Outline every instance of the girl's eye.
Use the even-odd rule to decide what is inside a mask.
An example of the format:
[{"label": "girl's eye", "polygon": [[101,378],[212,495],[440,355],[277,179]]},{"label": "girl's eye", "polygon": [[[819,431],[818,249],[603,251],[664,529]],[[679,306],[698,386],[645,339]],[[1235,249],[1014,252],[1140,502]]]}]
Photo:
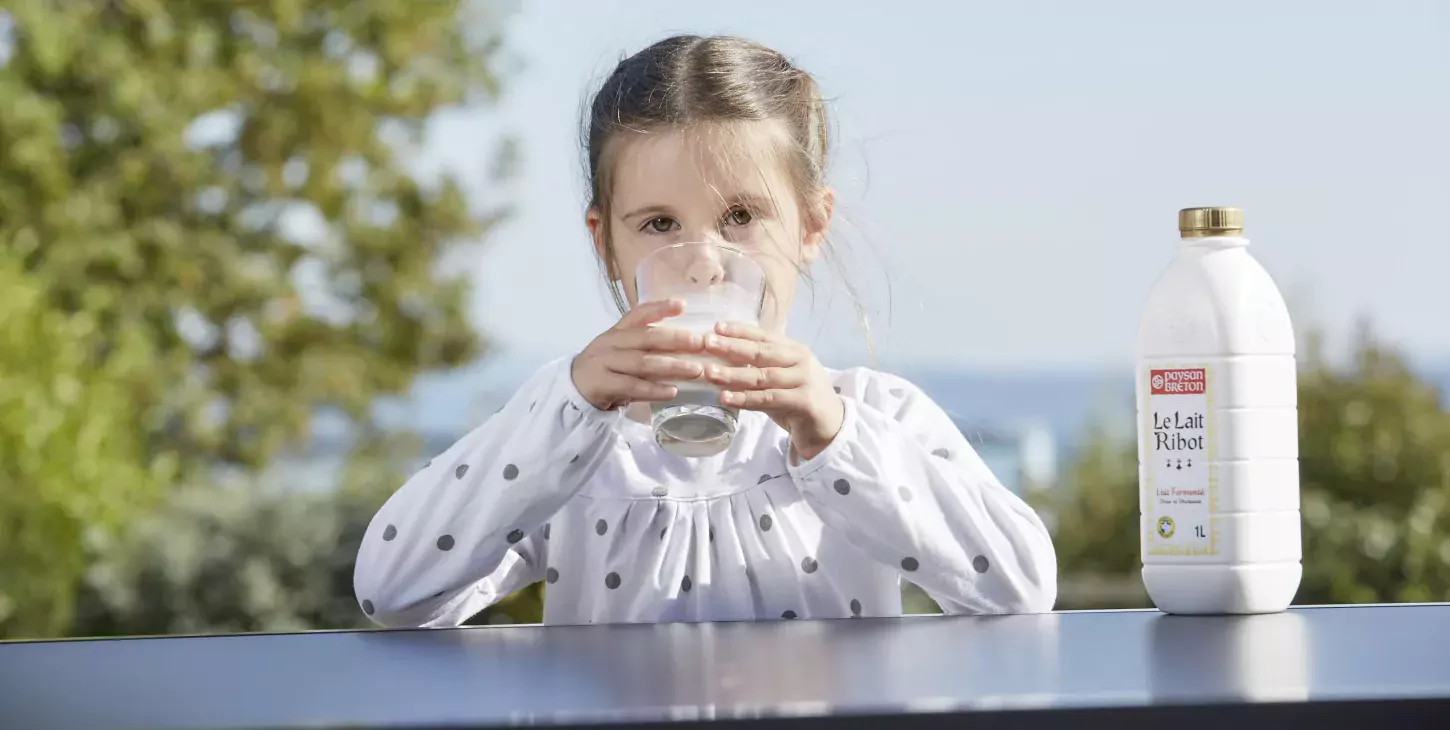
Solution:
[{"label": "girl's eye", "polygon": [[672,218],[661,216],[648,220],[644,227],[656,233],[667,233],[678,228],[677,222]]},{"label": "girl's eye", "polygon": [[745,226],[750,224],[753,220],[753,215],[748,209],[741,207],[736,207],[727,212],[725,219],[728,224],[739,226]]}]

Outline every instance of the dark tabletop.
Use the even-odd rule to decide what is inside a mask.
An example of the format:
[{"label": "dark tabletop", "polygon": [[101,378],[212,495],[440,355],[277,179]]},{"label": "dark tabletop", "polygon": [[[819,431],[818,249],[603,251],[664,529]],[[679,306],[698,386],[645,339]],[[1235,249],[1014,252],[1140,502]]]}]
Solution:
[{"label": "dark tabletop", "polygon": [[971,714],[972,726],[1082,727],[1085,721],[1110,719],[1115,726],[1190,727],[1315,719],[1315,727],[1387,720],[1416,724],[1438,716],[1450,727],[1450,604],[1295,609],[1282,614],[1246,617],[1172,617],[1149,611],[1087,612],[1001,617],[928,617],[751,623],[482,628],[44,642],[0,644],[0,729],[389,727],[491,727],[516,724],[565,725],[732,720],[714,727],[957,727]]}]

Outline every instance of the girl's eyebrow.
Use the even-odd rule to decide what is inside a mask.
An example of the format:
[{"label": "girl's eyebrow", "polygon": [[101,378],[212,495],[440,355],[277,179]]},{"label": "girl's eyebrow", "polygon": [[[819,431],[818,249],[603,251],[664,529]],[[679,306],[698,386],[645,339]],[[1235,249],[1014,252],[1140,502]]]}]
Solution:
[{"label": "girl's eyebrow", "polygon": [[621,216],[621,219],[627,221],[644,217],[648,217],[652,218],[656,217],[672,215],[672,211],[668,206],[657,204],[650,204],[625,214]]},{"label": "girl's eyebrow", "polygon": [[752,210],[763,211],[767,211],[774,210],[775,206],[773,196],[754,194],[756,193],[740,193],[728,198],[730,207],[740,205]]}]

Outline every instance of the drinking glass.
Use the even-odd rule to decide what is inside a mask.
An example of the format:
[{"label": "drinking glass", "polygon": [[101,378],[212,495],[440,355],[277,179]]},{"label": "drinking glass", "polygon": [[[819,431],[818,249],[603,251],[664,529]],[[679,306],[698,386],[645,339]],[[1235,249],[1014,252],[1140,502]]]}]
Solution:
[{"label": "drinking glass", "polygon": [[[761,267],[738,249],[714,243],[692,242],[665,246],[648,255],[636,268],[636,293],[639,302],[677,299],[685,302],[683,313],[657,324],[706,334],[712,332],[717,321],[731,321],[758,325],[765,294],[765,275]],[[716,455],[729,447],[737,428],[738,410],[720,404],[719,389],[702,377],[696,380],[671,382],[679,391],[673,400],[651,404],[653,433],[657,443],[668,452],[689,458]],[[704,353],[680,355],[705,365],[719,360]]]}]

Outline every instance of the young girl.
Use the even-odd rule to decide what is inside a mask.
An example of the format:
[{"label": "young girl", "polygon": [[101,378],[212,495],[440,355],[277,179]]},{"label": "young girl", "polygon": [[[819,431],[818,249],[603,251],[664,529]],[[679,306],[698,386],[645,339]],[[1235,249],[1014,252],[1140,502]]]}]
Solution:
[{"label": "young girl", "polygon": [[[575,356],[552,363],[533,376],[501,411],[413,475],[374,517],[358,553],[354,586],[364,614],[384,626],[454,626],[527,584],[546,581],[545,623],[652,622],[898,616],[903,578],[921,587],[950,614],[1050,611],[1056,596],[1056,561],[1048,533],[1034,511],[1000,484],[939,407],[903,379],[861,368],[826,371],[807,348],[783,335],[798,273],[822,254],[835,198],[824,182],[827,122],[814,79],[773,50],[733,38],[674,37],[658,43],[621,62],[592,99],[586,141],[592,197],[585,221],[624,317]],[[764,268],[770,295],[758,326],[724,322],[706,336],[656,324],[684,311],[681,302],[637,302],[632,275],[640,259],[664,244],[716,240],[747,252]],[[735,438],[726,452],[704,459],[667,454],[652,440],[648,404],[675,396],[667,382],[702,377],[720,387],[722,403],[742,409]],[[727,364],[702,368],[690,353],[707,353]]]}]

